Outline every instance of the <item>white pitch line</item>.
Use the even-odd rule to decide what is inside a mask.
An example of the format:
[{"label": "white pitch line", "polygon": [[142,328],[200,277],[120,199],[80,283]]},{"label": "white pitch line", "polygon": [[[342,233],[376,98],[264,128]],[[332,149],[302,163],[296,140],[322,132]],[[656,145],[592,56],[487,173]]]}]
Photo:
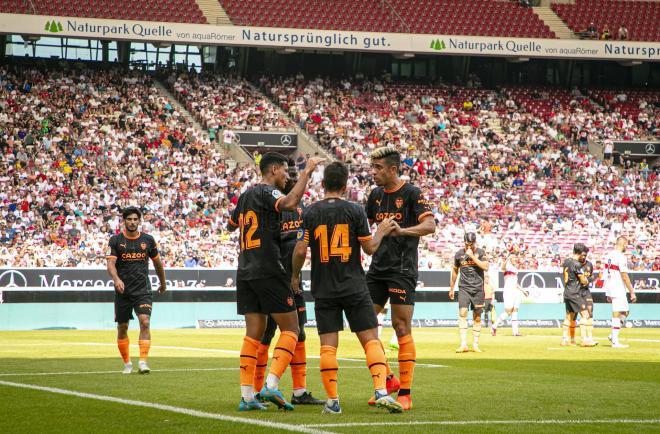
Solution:
[{"label": "white pitch line", "polygon": [[[624,341],[643,342],[654,343],[660,343],[660,339],[654,339],[634,338],[622,338],[619,340]],[[553,335],[525,335],[525,337],[537,338],[550,339],[557,339],[561,340],[561,336],[559,335],[551,336]]]},{"label": "white pitch line", "polygon": [[[30,372],[0,373],[0,377],[32,376],[48,376],[71,375],[83,375],[106,374],[122,374],[122,371],[116,370],[111,371],[71,371],[49,372],[40,372],[34,373]],[[151,372],[186,372],[209,371],[238,371],[239,367],[227,367],[225,368],[192,368],[188,369],[184,368],[178,369],[151,369]],[[340,368],[341,370],[348,369],[365,369],[361,366],[347,366]],[[321,368],[318,366],[309,366],[309,368]]]},{"label": "white pitch line", "polygon": [[211,413],[185,408],[156,403],[119,398],[110,396],[79,392],[71,390],[33,385],[31,384],[0,381],[0,386],[14,387],[77,397],[110,402],[139,407],[150,408],[190,416],[224,421],[270,428],[274,428],[291,431],[312,434],[328,434],[329,432],[316,429],[312,427],[277,422],[225,415],[226,414]]},{"label": "white pitch line", "polygon": [[[189,347],[171,346],[151,345],[150,349],[165,349],[187,351],[218,353],[230,354],[239,356],[240,352],[235,350],[230,350],[209,348]],[[116,344],[112,343],[84,342],[78,342],[68,343],[67,341],[67,345],[86,346],[111,346],[115,348]],[[436,368],[447,368],[448,365],[419,363],[415,367]],[[337,358],[338,361],[355,362],[360,362],[365,363],[366,360],[350,358]],[[36,343],[32,346],[49,346],[60,345],[62,344],[42,343]],[[6,346],[31,346],[28,344],[10,344]],[[320,359],[320,356],[307,356],[308,359]],[[131,347],[137,348],[138,346],[132,343]]]},{"label": "white pitch line", "polygon": [[446,425],[450,426],[461,425],[517,425],[576,424],[660,424],[660,419],[595,419],[591,420],[585,419],[570,420],[554,419],[549,420],[488,420],[442,421],[421,421],[399,422],[394,421],[384,422],[366,422],[344,423],[312,424],[306,424],[301,426],[313,428],[335,428],[350,427],[373,426],[404,426],[427,425]]}]

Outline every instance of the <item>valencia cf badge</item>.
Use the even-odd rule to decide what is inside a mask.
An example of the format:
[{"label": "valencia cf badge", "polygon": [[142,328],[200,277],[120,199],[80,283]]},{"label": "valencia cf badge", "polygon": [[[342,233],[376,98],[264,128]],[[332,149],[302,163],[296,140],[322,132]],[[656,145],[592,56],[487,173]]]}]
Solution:
[{"label": "valencia cf badge", "polygon": [[395,205],[397,208],[398,209],[402,208],[403,204],[404,203],[403,198],[399,197],[395,200]]},{"label": "valencia cf badge", "polygon": [[143,242],[143,243],[140,244],[140,246],[142,250],[146,250],[147,246],[147,244]]}]

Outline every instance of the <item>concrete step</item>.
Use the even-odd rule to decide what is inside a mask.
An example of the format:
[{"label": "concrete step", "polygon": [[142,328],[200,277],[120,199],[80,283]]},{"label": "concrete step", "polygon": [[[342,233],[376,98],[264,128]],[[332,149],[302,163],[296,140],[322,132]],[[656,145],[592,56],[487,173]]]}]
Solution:
[{"label": "concrete step", "polygon": [[218,0],[196,0],[198,5],[204,14],[209,24],[214,25],[233,25],[229,17],[224,9],[223,9]]},{"label": "concrete step", "polygon": [[573,32],[555,13],[550,7],[533,7],[532,9],[547,26],[561,39],[578,39]]}]

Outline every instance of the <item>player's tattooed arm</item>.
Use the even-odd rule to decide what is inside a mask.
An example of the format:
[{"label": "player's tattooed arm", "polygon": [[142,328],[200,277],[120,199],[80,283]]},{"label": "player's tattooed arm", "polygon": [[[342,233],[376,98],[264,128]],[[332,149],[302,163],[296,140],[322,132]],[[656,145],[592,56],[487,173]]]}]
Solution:
[{"label": "player's tattooed arm", "polygon": [[291,286],[295,294],[302,292],[301,281],[301,271],[304,264],[307,252],[308,243],[303,240],[299,240],[296,244],[292,257],[292,269]]},{"label": "player's tattooed arm", "polygon": [[395,229],[391,235],[394,236],[411,236],[420,237],[431,234],[435,232],[436,225],[433,216],[429,215],[428,217],[424,218],[418,225],[406,228],[402,228],[397,224]]},{"label": "player's tattooed arm", "polygon": [[166,279],[164,267],[162,262],[160,256],[156,257],[152,259],[153,264],[160,283],[158,291],[163,294],[166,290]]}]

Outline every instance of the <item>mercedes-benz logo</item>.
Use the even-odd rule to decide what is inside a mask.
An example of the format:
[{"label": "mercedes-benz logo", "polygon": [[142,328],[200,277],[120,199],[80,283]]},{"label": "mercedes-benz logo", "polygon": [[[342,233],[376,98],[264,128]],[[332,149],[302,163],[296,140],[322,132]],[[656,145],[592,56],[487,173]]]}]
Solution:
[{"label": "mercedes-benz logo", "polygon": [[27,280],[25,276],[19,271],[15,270],[8,270],[0,274],[0,287],[27,287]]},{"label": "mercedes-benz logo", "polygon": [[291,145],[292,141],[292,139],[290,135],[286,134],[287,135],[283,135],[280,137],[280,141],[282,145],[287,146]]},{"label": "mercedes-benz logo", "polygon": [[647,154],[654,154],[656,150],[656,148],[655,144],[651,143],[647,143],[645,146],[645,150]]},{"label": "mercedes-benz logo", "polygon": [[546,283],[544,278],[541,274],[532,272],[533,273],[528,273],[523,276],[520,281],[520,286],[523,288],[546,288]]}]

